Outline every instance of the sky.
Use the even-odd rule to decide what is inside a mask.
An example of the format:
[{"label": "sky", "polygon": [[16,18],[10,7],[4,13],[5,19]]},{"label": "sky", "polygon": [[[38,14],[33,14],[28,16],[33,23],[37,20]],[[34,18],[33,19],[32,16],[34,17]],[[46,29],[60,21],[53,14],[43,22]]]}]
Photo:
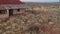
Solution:
[{"label": "sky", "polygon": [[59,0],[20,0],[23,2],[59,2]]}]

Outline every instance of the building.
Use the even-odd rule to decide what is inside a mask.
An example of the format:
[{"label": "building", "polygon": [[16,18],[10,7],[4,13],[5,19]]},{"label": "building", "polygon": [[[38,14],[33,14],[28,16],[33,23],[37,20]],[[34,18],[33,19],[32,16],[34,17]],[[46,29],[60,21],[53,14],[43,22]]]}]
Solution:
[{"label": "building", "polygon": [[19,0],[0,0],[0,18],[6,18],[14,14],[18,14],[21,13],[22,10],[22,12],[25,11],[26,8],[29,8],[29,6],[22,5],[25,4]]}]

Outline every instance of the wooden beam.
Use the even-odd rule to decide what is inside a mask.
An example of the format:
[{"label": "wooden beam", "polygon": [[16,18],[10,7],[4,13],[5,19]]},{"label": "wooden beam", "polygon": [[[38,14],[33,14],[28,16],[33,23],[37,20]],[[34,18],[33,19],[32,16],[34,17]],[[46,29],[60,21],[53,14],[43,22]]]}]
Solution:
[{"label": "wooden beam", "polygon": [[7,9],[7,13],[9,17],[9,9]]}]

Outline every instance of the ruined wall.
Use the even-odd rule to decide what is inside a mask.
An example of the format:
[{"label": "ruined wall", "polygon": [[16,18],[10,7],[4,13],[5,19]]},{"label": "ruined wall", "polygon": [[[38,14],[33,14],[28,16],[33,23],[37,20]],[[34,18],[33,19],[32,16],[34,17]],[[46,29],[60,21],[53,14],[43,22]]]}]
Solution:
[{"label": "ruined wall", "polygon": [[25,12],[25,9],[14,9],[13,12],[13,14],[19,14]]},{"label": "ruined wall", "polygon": [[4,14],[0,14],[0,18],[4,18],[2,19],[9,17],[6,10],[2,10]]}]

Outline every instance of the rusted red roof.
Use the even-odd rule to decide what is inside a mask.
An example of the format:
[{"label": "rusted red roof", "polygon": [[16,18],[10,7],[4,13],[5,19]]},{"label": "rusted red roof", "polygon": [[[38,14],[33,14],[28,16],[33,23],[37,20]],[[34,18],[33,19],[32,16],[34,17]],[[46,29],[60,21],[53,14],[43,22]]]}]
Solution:
[{"label": "rusted red roof", "polygon": [[23,3],[19,0],[0,0],[0,4],[21,4]]}]

